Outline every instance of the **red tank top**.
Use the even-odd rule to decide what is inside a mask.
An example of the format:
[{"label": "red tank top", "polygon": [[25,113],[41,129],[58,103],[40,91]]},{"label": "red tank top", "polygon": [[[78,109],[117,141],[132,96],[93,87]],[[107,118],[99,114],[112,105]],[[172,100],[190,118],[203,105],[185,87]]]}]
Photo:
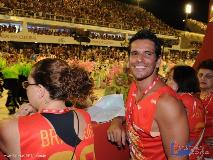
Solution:
[{"label": "red tank top", "polygon": [[204,132],[205,122],[205,110],[201,101],[201,100],[196,97],[188,93],[181,93],[183,94],[179,94],[179,96],[183,103],[185,107],[187,112],[187,116],[189,124],[190,134],[190,138],[191,146],[190,144],[191,153],[189,159],[191,160],[195,160],[199,157],[202,157],[203,155],[201,151],[202,151],[201,142]]},{"label": "red tank top", "polygon": [[[49,121],[48,121],[39,113],[35,113],[34,115],[28,116],[19,117],[18,122],[20,138],[20,142],[21,160],[31,160],[35,159],[54,160],[71,160],[74,151],[74,147],[67,144],[58,136]],[[92,128],[90,118],[88,114],[84,110],[76,109],[75,110],[80,113],[84,116],[87,126],[84,132],[84,137],[82,141],[76,146],[76,150],[74,155],[73,160],[78,160],[82,159],[89,160],[95,160],[94,149],[94,140]]]},{"label": "red tank top", "polygon": [[211,92],[211,93],[207,98],[202,101],[206,112],[206,122],[205,131],[203,139],[203,143],[202,141],[204,147],[205,153],[204,152],[205,156],[206,157],[212,158],[213,156],[213,151],[212,146],[208,146],[206,143],[206,139],[210,137],[213,137],[213,92]]},{"label": "red tank top", "polygon": [[126,104],[127,109],[126,112],[127,130],[128,130],[127,134],[130,145],[130,151],[132,159],[137,160],[165,160],[166,158],[163,148],[161,137],[159,132],[151,132],[151,128],[153,123],[154,117],[156,110],[156,104],[160,96],[166,93],[171,95],[177,97],[177,95],[171,88],[167,86],[159,88],[159,89],[148,96],[139,101],[137,105],[135,102],[135,93],[137,89],[136,86],[135,81],[131,86],[129,92]]},{"label": "red tank top", "polygon": [[207,98],[202,101],[205,109],[206,111],[206,126],[205,131],[204,138],[212,137],[213,135],[213,92],[211,92],[211,93]]}]

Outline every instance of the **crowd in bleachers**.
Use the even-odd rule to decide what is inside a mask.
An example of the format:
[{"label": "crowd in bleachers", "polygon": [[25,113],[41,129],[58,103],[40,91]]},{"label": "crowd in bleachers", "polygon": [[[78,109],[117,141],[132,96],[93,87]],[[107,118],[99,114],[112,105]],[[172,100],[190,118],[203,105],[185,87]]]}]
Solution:
[{"label": "crowd in bleachers", "polygon": [[193,65],[198,54],[198,51],[200,50],[196,50],[196,49],[192,51],[186,50],[180,51],[182,50],[174,50],[170,49],[172,50],[166,51],[162,54],[161,65],[159,69],[159,73],[162,77],[166,77],[166,76],[170,69],[176,65],[184,65],[193,66]]},{"label": "crowd in bleachers", "polygon": [[[47,57],[58,58],[63,59],[69,61],[80,61],[87,62],[85,61],[94,62],[100,62],[99,67],[106,62],[112,63],[117,62],[127,62],[128,56],[128,52],[127,48],[95,46],[70,45],[52,44],[39,44],[29,47],[21,47],[21,44],[17,49],[13,43],[5,42],[0,42],[0,52],[3,57],[6,58],[9,64],[17,62],[17,60],[22,61],[31,60],[35,61]],[[191,51],[169,50],[164,52],[162,58],[163,61],[168,62],[167,65],[178,64],[186,64],[191,66],[194,62],[198,53],[198,50]]]},{"label": "crowd in bleachers", "polygon": [[62,36],[70,36],[72,32],[71,29],[65,28],[55,28],[50,26],[48,27],[30,26],[32,27],[28,27],[28,31],[32,33],[34,33],[42,35],[47,35]]},{"label": "crowd in bleachers", "polygon": [[163,46],[165,47],[172,48],[173,45],[177,45],[181,42],[180,41],[179,39],[161,39],[162,43],[163,41]]},{"label": "crowd in bleachers", "polygon": [[[39,26],[33,25],[35,26],[28,26],[28,31],[35,34],[44,35],[64,36],[72,36],[74,37],[77,33],[76,34],[76,29],[72,28],[57,27],[51,26]],[[125,40],[125,36],[124,34],[114,33],[110,33],[95,31],[88,31],[88,37],[92,39],[96,39],[113,40],[121,41]]]},{"label": "crowd in bleachers", "polygon": [[194,61],[198,53],[198,50],[191,51],[183,50],[184,51],[178,50],[174,50],[170,49],[168,52],[164,52],[163,55],[163,59],[166,60],[170,60],[174,63],[179,63],[181,60],[184,64],[184,61],[191,60],[193,60]]},{"label": "crowd in bleachers", "polygon": [[[104,87],[109,80],[111,80],[114,74],[122,71],[122,69],[125,64],[127,60],[127,50],[124,48],[107,47],[89,46],[69,45],[47,44],[38,44],[37,48],[36,46],[29,48],[18,48],[20,49],[15,48],[13,44],[6,42],[0,42],[0,59],[2,58],[7,61],[6,66],[13,66],[22,62],[33,63],[47,57],[64,59],[69,63],[75,63],[80,65],[89,71],[92,75],[95,81],[96,88]],[[0,70],[2,70],[5,66],[1,65],[2,60],[0,62]]]},{"label": "crowd in bleachers", "polygon": [[186,21],[187,27],[188,29],[193,32],[204,34],[207,28],[207,24],[206,24],[203,22],[192,19],[187,19],[187,23]]},{"label": "crowd in bleachers", "polygon": [[18,32],[15,26],[16,25],[7,25],[9,26],[5,25],[0,25],[0,33],[3,32],[7,32],[11,33]]},{"label": "crowd in bleachers", "polygon": [[202,44],[202,43],[197,41],[193,41],[190,43],[192,47],[190,48],[194,48],[198,50],[201,48]]},{"label": "crowd in bleachers", "polygon": [[137,30],[141,28],[147,28],[157,33],[165,35],[175,35],[176,31],[158,19],[151,13],[146,11],[145,9],[134,6],[127,4],[114,0],[86,0],[88,1],[81,0],[75,1],[77,0],[11,0],[9,1],[3,0],[0,2],[4,3],[4,6],[10,9],[9,15],[30,16],[43,17],[45,18],[53,16],[54,17],[61,16],[62,20],[68,20],[72,22],[79,23],[89,24],[93,25],[104,26],[115,28],[120,28],[130,30]]},{"label": "crowd in bleachers", "polygon": [[114,40],[121,41],[125,40],[125,35],[119,34],[108,33],[102,32],[91,31],[90,33],[89,31],[89,37],[93,39],[102,39],[107,40],[105,39],[110,40]]},{"label": "crowd in bleachers", "polygon": [[53,44],[38,44],[37,46],[33,46],[25,48],[20,46],[17,48],[14,47],[13,43],[5,42],[1,42],[0,45],[0,53],[3,55],[15,55],[13,56],[22,55],[26,58],[29,59],[36,58],[32,56],[40,57],[38,56],[53,57],[60,58],[65,60],[70,59],[78,59],[86,61],[103,61],[107,59],[109,60],[112,59],[112,61],[125,61],[127,57],[127,49],[125,48],[112,47],[92,46],[69,45]]},{"label": "crowd in bleachers", "polygon": [[[37,44],[37,46],[33,46],[25,48],[23,46],[23,48],[19,46],[19,48],[14,47],[13,43],[5,42],[1,42],[0,45],[0,52],[5,55],[10,54],[16,56],[20,54],[29,59],[35,54],[36,56],[40,56],[42,55],[48,57],[48,56],[52,56],[63,59],[80,59],[85,61],[87,60],[92,61],[96,61],[107,60],[111,59],[114,61],[123,61],[127,60],[128,56],[128,49],[124,47],[114,47],[92,46],[77,45],[55,44]],[[191,60],[195,60],[196,57],[198,53],[198,50],[189,51],[185,51],[175,50],[170,49],[169,51],[164,51],[162,59],[166,60],[170,60],[176,63],[179,61]]]}]

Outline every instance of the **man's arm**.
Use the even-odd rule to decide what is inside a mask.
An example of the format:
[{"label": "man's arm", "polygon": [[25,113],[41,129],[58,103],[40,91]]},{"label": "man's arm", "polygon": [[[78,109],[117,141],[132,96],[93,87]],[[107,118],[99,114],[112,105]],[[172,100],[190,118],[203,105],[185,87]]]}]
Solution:
[{"label": "man's arm", "polygon": [[125,146],[126,139],[126,135],[125,131],[123,127],[123,122],[125,121],[125,117],[120,117],[122,116],[118,117],[117,117],[113,119],[110,126],[107,131],[108,139],[109,140],[112,142],[115,142],[120,148],[123,144]]},{"label": "man's arm", "polygon": [[[184,156],[183,157],[184,153],[177,152],[182,150],[187,149],[187,145],[189,138],[189,130],[187,116],[186,112],[182,103],[174,97],[170,96],[172,95],[164,94],[166,95],[161,96],[158,101],[157,104],[157,111],[155,117],[155,119],[158,125],[160,132],[165,152],[169,160],[183,160],[187,159],[188,156]],[[174,146],[171,145],[174,144]],[[176,147],[178,146],[179,148]]]}]

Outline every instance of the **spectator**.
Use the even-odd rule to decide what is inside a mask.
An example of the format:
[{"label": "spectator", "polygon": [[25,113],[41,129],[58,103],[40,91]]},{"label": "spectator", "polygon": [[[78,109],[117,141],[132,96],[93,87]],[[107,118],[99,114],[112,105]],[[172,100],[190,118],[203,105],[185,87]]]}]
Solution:
[{"label": "spectator", "polygon": [[167,83],[171,88],[177,92],[185,107],[187,114],[190,132],[190,146],[188,147],[191,151],[189,159],[192,160],[197,160],[197,158],[202,159],[203,157],[201,143],[205,129],[205,110],[201,101],[197,96],[197,94],[200,90],[199,87],[199,83],[198,79],[196,75],[196,72],[192,67],[188,66],[175,66],[175,67],[171,69],[168,75]]},{"label": "spectator", "polygon": [[207,158],[213,158],[213,59],[207,59],[209,60],[205,60],[199,64],[197,71],[198,69],[198,77],[200,85],[200,91],[201,89],[200,96],[200,97],[204,105],[204,107],[206,111],[206,121],[205,132],[203,140],[203,143],[205,147],[205,149],[204,149],[206,153],[205,156]]},{"label": "spectator", "polygon": [[27,89],[27,95],[30,103],[23,105],[16,115],[18,117],[7,120],[0,121],[0,149],[11,159],[17,159],[17,156],[22,156],[21,159],[41,159],[37,156],[41,156],[47,159],[53,159],[57,158],[66,160],[75,159],[82,159],[93,160],[95,159],[94,150],[94,139],[89,116],[84,110],[73,108],[66,108],[65,104],[65,100],[72,99],[72,102],[76,102],[79,98],[84,99],[91,93],[93,84],[86,71],[80,68],[74,66],[70,67],[66,62],[58,59],[44,59],[35,64],[28,78],[28,81],[23,82],[23,87]]}]

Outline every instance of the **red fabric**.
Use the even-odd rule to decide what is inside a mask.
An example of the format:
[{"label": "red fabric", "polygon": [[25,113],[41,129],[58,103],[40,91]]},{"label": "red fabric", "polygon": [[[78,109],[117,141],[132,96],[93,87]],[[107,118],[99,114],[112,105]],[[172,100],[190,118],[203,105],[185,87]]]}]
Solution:
[{"label": "red fabric", "polygon": [[211,96],[210,95],[207,99],[203,100],[203,104],[206,109],[206,126],[205,135],[206,139],[208,137],[213,137],[213,93],[212,91]]},{"label": "red fabric", "polygon": [[194,64],[194,68],[196,68],[199,64],[201,62],[204,60],[208,59],[213,58],[213,53],[212,55],[213,47],[212,43],[213,41],[213,23],[211,22],[212,23],[208,23],[207,28],[204,39],[202,46]]},{"label": "red fabric", "polygon": [[[130,147],[131,155],[135,160],[142,160],[140,159],[149,160],[165,160],[166,158],[163,148],[161,137],[159,132],[156,133],[159,135],[153,135],[151,132],[151,128],[153,123],[154,115],[156,111],[156,103],[159,97],[163,94],[167,93],[177,97],[176,93],[173,90],[167,86],[160,88],[155,92],[139,101],[138,104],[135,104],[135,91],[137,90],[136,85],[137,84],[133,83],[130,88],[129,94],[127,100],[126,106],[127,108],[126,113],[126,117],[128,134],[128,138],[130,143]],[[132,115],[130,114],[131,112],[131,104],[133,109],[132,111]]]},{"label": "red fabric", "polygon": [[184,94],[180,94],[179,96],[183,103],[185,107],[186,108],[189,125],[190,133],[190,142],[192,143],[190,147],[191,151],[194,149],[195,149],[193,153],[191,153],[189,159],[192,160],[196,160],[199,156],[202,157],[202,153],[201,140],[200,142],[196,149],[194,148],[193,148],[198,142],[200,138],[201,136],[202,138],[202,134],[205,124],[205,110],[203,105],[200,99],[197,98],[197,97],[187,93],[182,93]]},{"label": "red fabric", "polygon": [[205,128],[206,127],[204,136],[203,141],[203,146],[204,144],[206,154],[204,155],[207,157],[213,157],[213,149],[205,145],[205,140],[210,137],[213,137],[213,91],[210,96],[207,99],[203,100],[203,104],[206,110],[206,124]]},{"label": "red fabric", "polygon": [[[23,157],[22,156],[21,160],[44,159],[64,159],[62,160],[70,159],[73,153],[74,149],[75,148],[65,143],[56,133],[54,129],[50,123],[39,113],[32,114],[34,115],[20,117],[18,121],[20,137],[20,144],[21,154]],[[84,115],[87,122],[87,128],[85,129],[84,138],[77,147],[75,152],[74,159],[78,159],[93,160],[95,159],[94,152],[94,140],[92,128],[91,123],[87,120],[89,120],[89,116],[84,110],[84,114],[83,111],[77,110],[77,112],[80,112]],[[40,158],[40,156],[44,156],[44,158]]]},{"label": "red fabric", "polygon": [[0,151],[0,160],[9,160],[5,157],[7,156],[3,156],[5,155]]},{"label": "red fabric", "polygon": [[128,145],[124,146],[126,147],[119,150],[114,144],[113,144],[108,141],[107,136],[107,130],[110,125],[110,122],[99,124],[98,124],[94,122],[92,126],[93,126],[94,136],[94,143],[96,159],[99,160],[129,160],[130,155],[129,154],[129,150]]}]

